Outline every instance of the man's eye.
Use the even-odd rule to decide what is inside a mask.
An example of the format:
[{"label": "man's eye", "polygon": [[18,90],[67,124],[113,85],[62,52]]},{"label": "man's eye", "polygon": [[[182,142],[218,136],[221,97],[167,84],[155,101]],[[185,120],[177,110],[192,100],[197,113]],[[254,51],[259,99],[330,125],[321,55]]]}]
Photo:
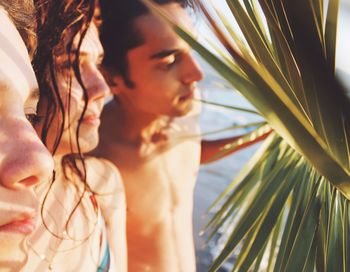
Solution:
[{"label": "man's eye", "polygon": [[166,64],[167,67],[170,68],[176,63],[176,58],[173,59],[173,60],[167,63]]},{"label": "man's eye", "polygon": [[31,124],[33,126],[35,126],[41,122],[43,118],[42,116],[38,116],[37,114],[25,114],[25,115],[27,119]]},{"label": "man's eye", "polygon": [[181,57],[180,54],[173,54],[166,57],[164,57],[158,65],[158,67],[162,70],[166,70],[164,71],[170,70],[173,66],[179,62]]},{"label": "man's eye", "polygon": [[173,60],[169,62],[163,62],[159,64],[159,68],[163,70],[168,70],[172,68],[176,62],[176,59]]}]

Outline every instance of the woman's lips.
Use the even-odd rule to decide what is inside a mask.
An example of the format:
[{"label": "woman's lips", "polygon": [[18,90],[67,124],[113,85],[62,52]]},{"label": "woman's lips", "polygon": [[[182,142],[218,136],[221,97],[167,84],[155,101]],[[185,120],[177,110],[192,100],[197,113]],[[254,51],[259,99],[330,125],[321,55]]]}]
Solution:
[{"label": "woman's lips", "polygon": [[14,221],[5,225],[1,226],[0,227],[0,232],[4,232],[17,233],[28,235],[32,233],[35,230],[36,226],[36,220],[33,218],[27,218],[27,219],[16,221]]},{"label": "woman's lips", "polygon": [[99,125],[100,123],[100,119],[98,115],[88,115],[84,117],[83,122],[85,124],[95,125]]}]

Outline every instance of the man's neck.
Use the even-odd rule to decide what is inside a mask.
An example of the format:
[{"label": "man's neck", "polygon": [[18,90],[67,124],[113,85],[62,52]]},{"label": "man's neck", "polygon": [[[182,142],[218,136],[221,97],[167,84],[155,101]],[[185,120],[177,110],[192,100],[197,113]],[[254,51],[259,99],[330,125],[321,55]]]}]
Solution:
[{"label": "man's neck", "polygon": [[136,146],[140,146],[143,144],[153,143],[155,144],[161,141],[166,140],[166,131],[169,126],[171,122],[171,118],[166,116],[156,115],[146,112],[141,112],[132,107],[129,103],[125,105],[122,100],[113,100],[113,115],[115,118],[115,122],[117,125],[115,136],[119,141],[131,144]]}]

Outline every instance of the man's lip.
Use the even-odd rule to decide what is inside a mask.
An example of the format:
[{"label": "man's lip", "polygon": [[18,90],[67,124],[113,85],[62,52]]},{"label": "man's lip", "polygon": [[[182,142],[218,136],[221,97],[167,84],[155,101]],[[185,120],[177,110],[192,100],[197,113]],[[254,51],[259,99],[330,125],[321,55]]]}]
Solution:
[{"label": "man's lip", "polygon": [[32,233],[35,229],[36,227],[36,223],[37,223],[34,217],[30,217],[32,218],[26,218],[22,220],[15,220],[7,224],[0,226],[0,232],[18,233],[28,235]]},{"label": "man's lip", "polygon": [[195,92],[191,91],[183,95],[180,95],[179,97],[179,101],[181,102],[186,101],[190,99],[193,99],[194,97],[194,93]]}]

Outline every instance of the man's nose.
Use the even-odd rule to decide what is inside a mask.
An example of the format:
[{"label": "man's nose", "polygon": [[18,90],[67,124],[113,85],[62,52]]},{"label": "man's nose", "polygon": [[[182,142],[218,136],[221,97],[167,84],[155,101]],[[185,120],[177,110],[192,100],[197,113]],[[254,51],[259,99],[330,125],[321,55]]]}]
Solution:
[{"label": "man's nose", "polygon": [[15,190],[19,190],[34,186],[43,181],[49,181],[53,171],[54,162],[52,156],[44,146],[32,128],[28,123],[29,128],[25,131],[18,131],[15,135],[11,135],[6,141],[1,143],[2,148],[0,150],[0,184],[5,187]]},{"label": "man's nose", "polygon": [[197,62],[193,57],[191,54],[187,56],[187,60],[184,68],[184,72],[182,76],[182,79],[184,84],[189,85],[195,82],[201,81],[203,78],[203,74],[202,70]]}]

